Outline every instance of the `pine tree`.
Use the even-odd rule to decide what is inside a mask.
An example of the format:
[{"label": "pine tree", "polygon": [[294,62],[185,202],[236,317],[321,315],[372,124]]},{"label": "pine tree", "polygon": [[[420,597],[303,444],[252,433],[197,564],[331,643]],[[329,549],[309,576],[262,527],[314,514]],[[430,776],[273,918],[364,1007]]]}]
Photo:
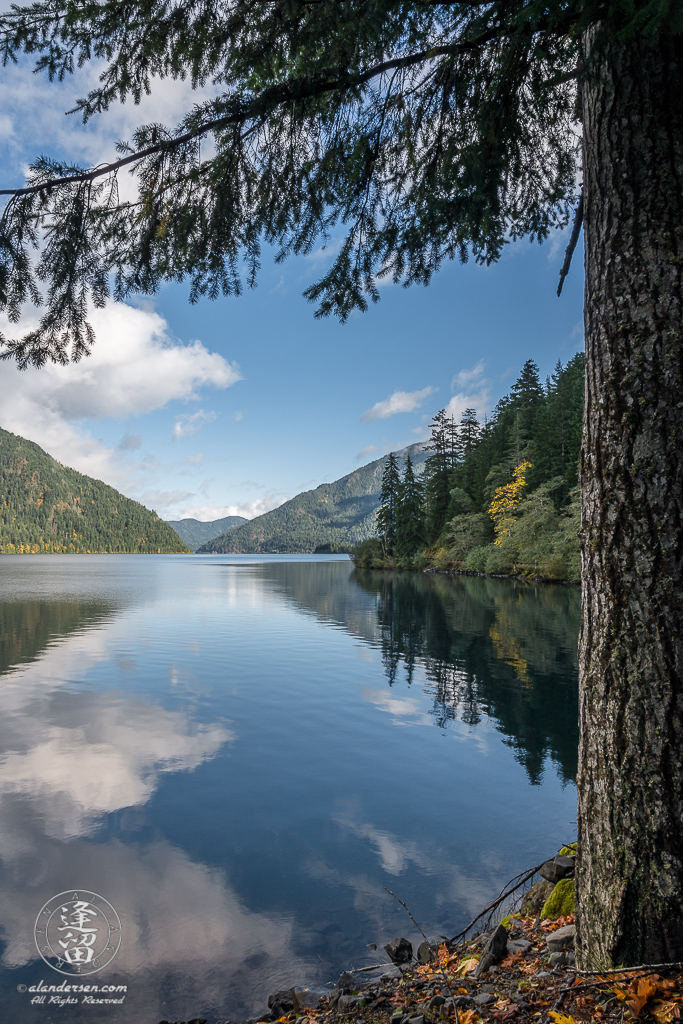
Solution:
[{"label": "pine tree", "polygon": [[385,557],[392,558],[396,552],[396,535],[397,517],[401,484],[397,456],[391,452],[384,465],[377,517],[377,531],[382,544]]},{"label": "pine tree", "polygon": [[403,476],[400,489],[400,499],[397,512],[396,533],[396,548],[399,558],[411,560],[425,544],[424,505],[424,490],[420,480],[415,473],[411,458],[408,454],[405,459]]}]

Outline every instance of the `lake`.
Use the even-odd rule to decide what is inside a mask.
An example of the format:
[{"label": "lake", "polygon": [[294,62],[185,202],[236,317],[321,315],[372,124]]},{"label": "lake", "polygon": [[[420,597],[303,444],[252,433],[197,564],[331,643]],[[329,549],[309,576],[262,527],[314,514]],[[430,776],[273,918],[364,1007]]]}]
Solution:
[{"label": "lake", "polygon": [[[162,1019],[240,1020],[263,1011],[269,993],[286,986],[334,982],[343,969],[385,960],[382,945],[397,935],[420,941],[412,922],[385,887],[404,900],[425,932],[455,935],[512,877],[575,838],[579,588],[474,577],[358,571],[345,556],[131,556],[0,557],[0,921],[0,993],[5,1019],[16,1021],[110,1021],[152,1024]],[[116,1004],[54,1003],[29,991],[40,984],[100,985],[127,987]]]}]

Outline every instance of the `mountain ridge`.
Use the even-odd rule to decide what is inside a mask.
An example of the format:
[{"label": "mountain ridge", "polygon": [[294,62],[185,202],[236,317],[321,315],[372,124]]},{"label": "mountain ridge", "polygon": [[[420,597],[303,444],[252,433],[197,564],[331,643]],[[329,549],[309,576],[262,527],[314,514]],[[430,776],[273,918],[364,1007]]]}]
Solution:
[{"label": "mountain ridge", "polygon": [[153,512],[104,483],[64,466],[33,442],[0,428],[0,554],[67,553],[188,553],[189,549],[171,527]]},{"label": "mountain ridge", "polygon": [[194,552],[203,544],[236,527],[250,521],[244,516],[228,516],[212,521],[203,521],[192,518],[187,518],[177,521],[165,520],[189,547]]},{"label": "mountain ridge", "polygon": [[[197,553],[311,553],[319,546],[331,544],[344,546],[355,545],[375,534],[375,516],[381,485],[382,469],[388,456],[384,456],[334,481],[303,492],[274,509],[222,534],[198,548]],[[395,453],[401,459],[410,454],[417,468],[421,468],[429,453],[424,450],[423,443],[417,442]]]}]

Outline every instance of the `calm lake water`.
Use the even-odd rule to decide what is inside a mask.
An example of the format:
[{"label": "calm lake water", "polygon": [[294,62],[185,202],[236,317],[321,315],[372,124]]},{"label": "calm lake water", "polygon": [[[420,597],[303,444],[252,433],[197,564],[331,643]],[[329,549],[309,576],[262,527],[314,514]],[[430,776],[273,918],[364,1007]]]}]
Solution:
[{"label": "calm lake water", "polygon": [[[426,932],[454,935],[513,877],[575,837],[578,588],[489,579],[355,571],[347,558],[300,556],[5,556],[0,559],[0,998],[6,1021],[107,1021],[146,1023],[199,1017],[240,1020],[263,1010],[268,992],[297,983],[326,984],[345,968],[385,960],[381,946],[395,935],[418,938],[404,910],[385,892],[385,885],[403,899]],[[99,893],[119,914],[121,944],[110,964],[88,977],[60,974],[39,957],[34,938],[35,920],[47,903],[54,941],[71,933],[58,931],[62,899],[73,916],[73,892]],[[31,1003],[29,988],[40,983],[127,985],[125,1002],[115,1005]]]}]

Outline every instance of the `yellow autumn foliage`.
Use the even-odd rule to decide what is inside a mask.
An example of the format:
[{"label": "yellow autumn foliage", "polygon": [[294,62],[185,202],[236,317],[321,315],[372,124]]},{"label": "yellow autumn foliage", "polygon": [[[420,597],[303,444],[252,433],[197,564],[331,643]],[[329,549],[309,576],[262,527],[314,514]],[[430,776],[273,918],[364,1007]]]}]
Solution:
[{"label": "yellow autumn foliage", "polygon": [[512,481],[496,489],[488,509],[489,516],[493,519],[495,536],[494,544],[500,546],[504,543],[504,539],[509,535],[511,523],[515,521],[511,514],[521,501],[524,488],[526,484],[526,475],[532,464],[528,460],[524,460],[514,469]]}]

